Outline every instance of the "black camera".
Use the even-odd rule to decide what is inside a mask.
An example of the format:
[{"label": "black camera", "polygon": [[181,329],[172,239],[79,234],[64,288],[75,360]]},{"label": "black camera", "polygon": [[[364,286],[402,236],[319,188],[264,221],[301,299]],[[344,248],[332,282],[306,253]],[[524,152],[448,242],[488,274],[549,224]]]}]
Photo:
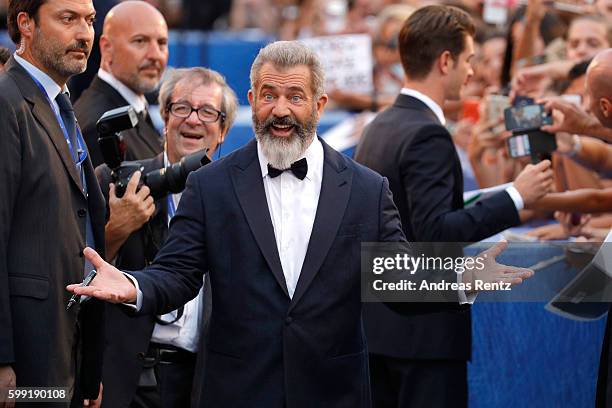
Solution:
[{"label": "black camera", "polygon": [[510,157],[516,158],[519,157],[530,156],[533,163],[536,163],[544,159],[550,159],[552,153],[557,147],[554,135],[540,130],[540,127],[552,124],[552,116],[545,111],[543,105],[535,103],[531,98],[520,96],[516,97],[512,106],[504,110],[504,117],[506,129],[512,132],[512,136],[507,139],[507,143]]},{"label": "black camera", "polygon": [[[134,172],[144,170],[143,164],[138,161],[124,161],[127,147],[120,132],[135,127],[139,121],[134,109],[130,106],[125,106],[105,112],[96,124],[98,135],[98,142],[105,162],[111,170],[111,179],[115,186],[116,197],[122,197],[129,181]],[[161,198],[170,193],[178,193],[183,191],[188,174],[211,162],[207,155],[208,149],[203,149],[182,158],[178,163],[144,174],[141,178],[139,186],[144,185],[149,187],[151,196],[155,199]]]}]

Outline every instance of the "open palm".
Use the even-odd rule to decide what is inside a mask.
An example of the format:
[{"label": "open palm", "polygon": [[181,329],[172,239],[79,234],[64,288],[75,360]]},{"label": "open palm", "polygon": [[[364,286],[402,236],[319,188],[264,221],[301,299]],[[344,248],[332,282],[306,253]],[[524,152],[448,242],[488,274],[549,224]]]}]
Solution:
[{"label": "open palm", "polygon": [[67,290],[75,294],[83,296],[88,296],[113,303],[131,303],[136,301],[137,293],[135,286],[122,272],[102,259],[96,251],[88,247],[84,251],[84,255],[92,264],[96,270],[97,274],[88,287],[81,287],[80,284],[72,284],[67,286]]}]

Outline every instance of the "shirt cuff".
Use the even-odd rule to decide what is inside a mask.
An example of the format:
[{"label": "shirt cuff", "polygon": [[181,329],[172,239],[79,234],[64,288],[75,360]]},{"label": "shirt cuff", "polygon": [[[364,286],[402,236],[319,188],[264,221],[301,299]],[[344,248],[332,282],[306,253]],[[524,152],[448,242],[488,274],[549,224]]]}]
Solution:
[{"label": "shirt cuff", "polygon": [[140,290],[138,282],[135,277],[127,273],[123,272],[124,275],[132,282],[135,287],[137,291],[137,297],[136,304],[132,303],[123,303],[123,305],[128,307],[134,310],[135,311],[140,311],[140,310],[142,306],[142,301],[143,295],[141,290]]},{"label": "shirt cuff", "polygon": [[515,206],[518,212],[524,209],[524,203],[522,198],[520,194],[516,188],[512,185],[508,187],[507,187],[505,191],[507,192],[514,203]]},{"label": "shirt cuff", "polygon": [[[463,290],[458,290],[458,295],[459,303],[460,305],[467,304],[473,304],[475,301],[478,294],[477,292],[473,292],[467,296],[465,291]],[[463,274],[458,274],[457,272],[457,283],[461,285],[462,281]]]}]

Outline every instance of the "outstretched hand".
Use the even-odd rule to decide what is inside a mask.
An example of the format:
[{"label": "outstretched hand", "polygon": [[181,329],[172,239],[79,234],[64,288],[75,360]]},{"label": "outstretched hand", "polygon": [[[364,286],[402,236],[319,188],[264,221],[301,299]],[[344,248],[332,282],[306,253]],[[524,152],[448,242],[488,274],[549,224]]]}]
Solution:
[{"label": "outstretched hand", "polygon": [[497,263],[496,258],[499,255],[505,250],[508,244],[507,241],[502,241],[477,255],[477,258],[482,258],[483,268],[474,267],[464,273],[463,282],[471,282],[473,288],[476,281],[480,281],[483,283],[508,283],[512,285],[516,285],[521,284],[524,280],[533,276],[534,272],[530,269],[506,265]]},{"label": "outstretched hand", "polygon": [[84,251],[84,255],[92,264],[96,270],[97,274],[88,287],[81,287],[80,284],[72,284],[67,286],[67,290],[77,295],[93,297],[102,300],[113,303],[132,303],[136,301],[137,293],[135,286],[122,272],[102,259],[96,251],[88,247]]}]

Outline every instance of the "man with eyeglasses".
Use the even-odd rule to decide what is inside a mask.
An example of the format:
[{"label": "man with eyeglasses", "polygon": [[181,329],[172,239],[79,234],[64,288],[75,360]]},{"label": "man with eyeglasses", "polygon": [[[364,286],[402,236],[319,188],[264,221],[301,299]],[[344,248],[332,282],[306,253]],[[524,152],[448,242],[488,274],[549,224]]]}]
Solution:
[{"label": "man with eyeglasses", "polygon": [[[193,385],[202,383],[193,380],[197,354],[202,338],[201,313],[210,314],[210,295],[207,281],[198,296],[177,310],[162,316],[129,317],[117,306],[110,306],[107,315],[107,329],[110,333],[103,373],[104,394],[103,405],[110,407],[140,406],[145,407],[180,407],[189,406]],[[164,125],[165,151],[154,158],[141,161],[144,173],[179,162],[184,156],[206,148],[210,158],[224,139],[235,117],[237,104],[236,96],[220,74],[210,69],[198,68],[172,70],[160,89],[159,102]],[[148,187],[137,188],[141,173],[134,174],[122,199],[116,198],[114,186],[110,182],[110,169],[104,164],[95,170],[104,194],[107,198],[109,217],[106,230],[107,259],[115,259],[115,265],[126,270],[142,269],[152,262],[168,231],[168,224],[178,206],[181,194],[173,194],[155,201],[149,195]]]},{"label": "man with eyeglasses", "polygon": [[105,18],[100,43],[101,62],[99,70],[88,89],[84,91],[75,105],[75,112],[83,131],[94,167],[103,163],[103,158],[97,142],[98,137],[96,123],[105,111],[130,104],[138,114],[140,123],[134,128],[123,132],[125,142],[127,147],[126,160],[140,160],[154,157],[163,150],[161,137],[151,121],[145,95],[157,89],[168,60],[168,30],[164,17],[156,8],[145,2],[131,0],[119,3],[109,11]]}]

